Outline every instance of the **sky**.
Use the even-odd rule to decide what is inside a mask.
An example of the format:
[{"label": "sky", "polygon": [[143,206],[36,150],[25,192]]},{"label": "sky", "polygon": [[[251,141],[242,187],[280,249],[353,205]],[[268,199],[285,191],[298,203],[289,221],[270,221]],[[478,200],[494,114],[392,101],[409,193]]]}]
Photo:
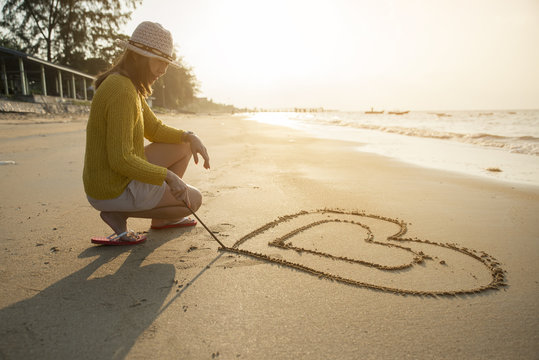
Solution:
[{"label": "sky", "polygon": [[200,96],[239,107],[275,109],[300,107],[333,109],[347,111],[374,109],[383,110],[438,110],[539,109],[539,0],[258,0],[145,0],[133,13],[132,19],[122,30],[129,36],[139,23],[146,20],[160,23],[172,33],[176,47],[185,65],[191,67],[200,85]]}]

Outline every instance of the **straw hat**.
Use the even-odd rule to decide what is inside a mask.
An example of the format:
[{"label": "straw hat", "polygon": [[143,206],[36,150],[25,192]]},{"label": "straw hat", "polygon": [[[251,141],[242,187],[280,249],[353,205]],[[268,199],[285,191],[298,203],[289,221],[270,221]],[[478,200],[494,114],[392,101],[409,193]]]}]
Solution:
[{"label": "straw hat", "polygon": [[181,67],[181,65],[175,61],[172,56],[173,52],[173,40],[170,32],[157,23],[146,21],[139,24],[128,41],[119,40],[120,45],[125,48],[133,51],[141,55],[149,57],[157,58],[177,67]]}]

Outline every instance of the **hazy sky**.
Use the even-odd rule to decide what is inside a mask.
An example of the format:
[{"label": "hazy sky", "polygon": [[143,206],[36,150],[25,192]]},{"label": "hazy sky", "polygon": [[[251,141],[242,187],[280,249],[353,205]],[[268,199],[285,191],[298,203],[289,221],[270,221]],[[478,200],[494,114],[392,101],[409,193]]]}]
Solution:
[{"label": "hazy sky", "polygon": [[156,21],[171,31],[184,63],[192,67],[200,83],[201,94],[216,101],[243,107],[281,108],[286,107],[322,107],[330,109],[351,110],[377,109],[394,110],[539,109],[539,0],[278,0],[145,0],[124,30],[130,35],[138,23],[145,20]]}]

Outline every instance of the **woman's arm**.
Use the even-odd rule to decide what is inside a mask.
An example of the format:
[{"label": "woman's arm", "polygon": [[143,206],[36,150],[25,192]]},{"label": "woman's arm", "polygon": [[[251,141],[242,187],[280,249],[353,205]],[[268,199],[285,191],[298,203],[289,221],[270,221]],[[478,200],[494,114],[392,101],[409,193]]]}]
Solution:
[{"label": "woman's arm", "polygon": [[167,174],[167,169],[163,167],[152,164],[145,160],[144,155],[144,137],[141,123],[137,123],[139,112],[136,93],[127,89],[122,89],[110,97],[107,105],[106,118],[106,137],[107,155],[110,167],[115,171],[129,178],[152,184],[159,185],[164,181]]},{"label": "woman's arm", "polygon": [[165,124],[160,120],[156,116],[143,98],[141,98],[142,112],[144,120],[144,135],[149,141],[153,142],[170,143],[174,144],[181,143],[181,140],[184,134],[184,131],[172,127]]},{"label": "woman's arm", "polygon": [[184,133],[184,142],[189,142],[191,150],[195,164],[198,164],[198,154],[200,154],[204,160],[204,168],[210,169],[209,156],[206,148],[203,144],[199,137],[192,132],[189,131]]},{"label": "woman's arm", "polygon": [[152,142],[175,143],[179,143],[186,142],[190,143],[191,150],[195,164],[198,164],[198,154],[200,154],[204,160],[204,168],[208,169],[210,168],[209,157],[207,150],[198,136],[193,133],[194,132],[179,130],[161,123],[163,122],[157,118],[144,99],[141,99],[144,119],[145,137]]}]

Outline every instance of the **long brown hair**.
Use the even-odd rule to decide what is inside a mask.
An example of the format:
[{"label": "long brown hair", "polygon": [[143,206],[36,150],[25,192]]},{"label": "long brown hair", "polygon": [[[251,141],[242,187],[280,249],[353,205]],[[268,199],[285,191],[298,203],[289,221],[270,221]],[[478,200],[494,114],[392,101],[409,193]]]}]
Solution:
[{"label": "long brown hair", "polygon": [[148,57],[140,55],[128,49],[127,49],[115,64],[108,70],[98,75],[95,81],[95,88],[96,90],[108,76],[114,73],[118,73],[129,78],[139,93],[144,97],[150,96],[153,90],[151,86],[151,76]]}]

